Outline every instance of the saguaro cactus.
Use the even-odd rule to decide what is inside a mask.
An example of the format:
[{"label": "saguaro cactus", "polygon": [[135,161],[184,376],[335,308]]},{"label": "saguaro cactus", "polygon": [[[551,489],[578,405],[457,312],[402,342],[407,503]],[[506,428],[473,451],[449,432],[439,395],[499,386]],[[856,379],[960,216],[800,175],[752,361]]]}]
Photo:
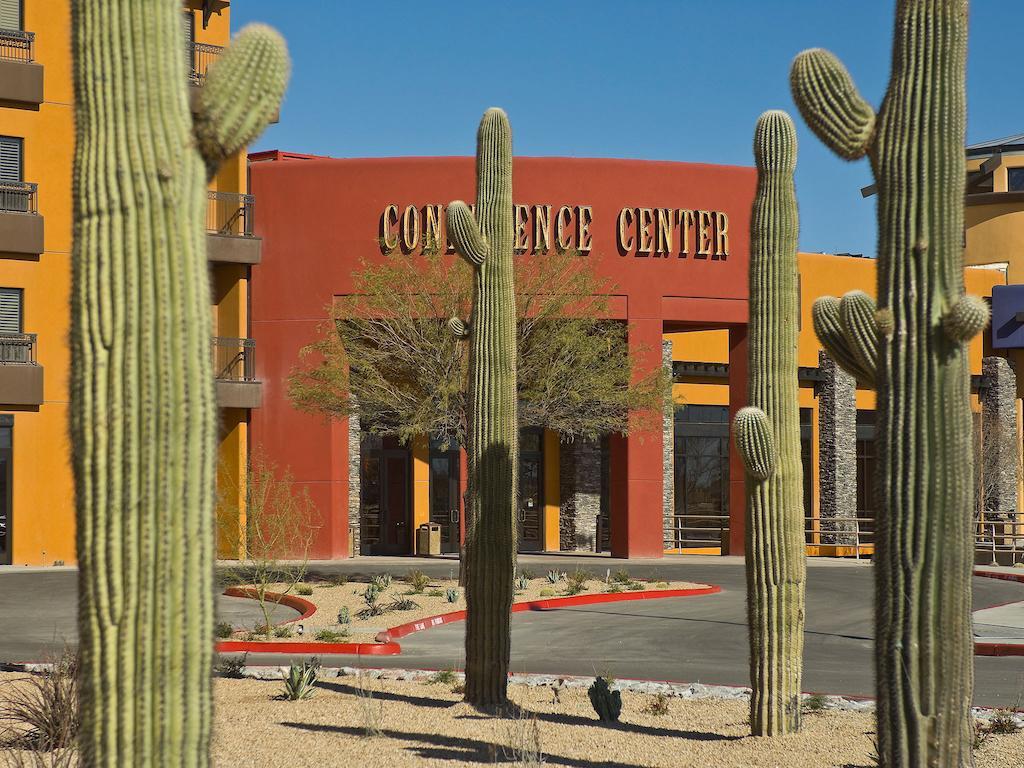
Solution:
[{"label": "saguaro cactus", "polygon": [[753,735],[782,735],[799,730],[801,709],[800,690],[803,641],[805,560],[803,525],[802,469],[800,453],[797,352],[799,311],[796,258],[798,230],[798,214],[793,176],[796,162],[796,139],[794,126],[786,112],[768,111],[758,119],[753,147],[759,176],[751,224],[749,376],[750,405],[738,411],[735,421],[736,444],[746,470],[747,515],[746,530],[746,563],[751,685],[750,720]]},{"label": "saguaro cactus", "polygon": [[[879,526],[876,547],[876,645],[878,748],[881,766],[952,768],[971,764],[972,643],[970,619],[972,551],[972,449],[967,342],[988,320],[981,302],[964,294],[962,254],[963,222],[967,0],[897,0],[891,79],[878,115],[857,92],[844,66],[830,53],[816,49],[799,54],[790,74],[794,97],[811,129],[840,156],[849,159],[869,156],[878,191],[877,330],[876,374]],[[831,348],[832,335],[821,338]]]},{"label": "saguaro cactus", "polygon": [[518,494],[518,451],[516,311],[513,276],[512,146],[510,125],[503,110],[492,108],[484,114],[477,133],[477,181],[476,216],[463,201],[455,201],[447,208],[447,228],[459,254],[474,268],[473,312],[468,325],[453,319],[449,326],[457,336],[470,338],[469,372],[468,505],[464,567],[467,615],[465,642],[466,658],[466,702],[483,708],[505,705],[510,651],[510,615],[515,564],[515,524]]},{"label": "saguaro cactus", "polygon": [[211,722],[213,519],[216,413],[211,353],[210,293],[204,231],[207,180],[221,161],[257,135],[277,108],[287,80],[288,59],[280,36],[263,26],[245,29],[210,70],[194,128],[182,55],[184,50],[180,3],[169,0],[78,0],[72,5],[76,139],[73,186],[74,224],[71,331],[71,426],[77,514],[82,762],[89,766],[206,766]]}]

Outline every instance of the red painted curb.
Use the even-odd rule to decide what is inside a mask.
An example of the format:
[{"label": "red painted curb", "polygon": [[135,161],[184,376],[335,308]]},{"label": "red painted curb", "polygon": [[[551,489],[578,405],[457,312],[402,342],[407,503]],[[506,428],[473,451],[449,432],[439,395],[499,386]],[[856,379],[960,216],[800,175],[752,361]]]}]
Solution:
[{"label": "red painted curb", "polygon": [[[300,616],[280,623],[275,626],[280,626],[304,620],[313,615],[317,610],[315,605],[311,602],[294,595],[284,595],[266,591],[265,597],[268,601],[290,607],[300,612]],[[245,587],[229,587],[224,591],[223,595],[230,596],[257,599],[257,589]]]},{"label": "red painted curb", "polygon": [[[513,603],[511,613],[533,610],[546,610],[575,605],[584,605],[635,600],[704,595],[721,592],[721,587],[714,585],[709,585],[699,588],[687,589],[585,594]],[[425,618],[391,628],[378,634],[375,638],[381,642],[389,642],[416,632],[465,619],[466,611],[461,610]]]},{"label": "red painted curb", "polygon": [[[979,656],[1003,657],[1010,656],[1024,656],[1024,643],[1006,643],[974,642],[974,655]],[[979,577],[1011,581],[1020,583],[1024,583],[1024,574],[975,570],[973,574]],[[1001,607],[997,605],[988,607]]]},{"label": "red painted curb", "polygon": [[401,651],[399,644],[391,642],[383,643],[345,643],[284,641],[280,642],[238,641],[221,641],[216,644],[216,651],[222,652],[275,653],[306,654],[316,655],[325,654],[368,655],[398,655]]}]

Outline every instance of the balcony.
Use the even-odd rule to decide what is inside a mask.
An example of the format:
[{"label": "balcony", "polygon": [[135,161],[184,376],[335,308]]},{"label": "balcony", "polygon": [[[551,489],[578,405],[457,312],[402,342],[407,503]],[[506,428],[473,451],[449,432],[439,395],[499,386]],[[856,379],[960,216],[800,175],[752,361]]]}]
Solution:
[{"label": "balcony", "polygon": [[38,106],[43,100],[43,67],[34,61],[34,33],[24,31],[0,29],[0,104],[9,103],[20,105]]},{"label": "balcony", "polygon": [[253,221],[254,199],[253,195],[234,193],[209,191],[206,220],[208,260],[214,263],[249,264],[259,264],[261,260],[262,239],[253,235]]},{"label": "balcony", "polygon": [[33,183],[17,182],[0,182],[0,253],[21,258],[41,255],[44,249],[43,232],[43,217],[37,213],[37,185]]},{"label": "balcony", "polygon": [[[193,111],[197,111],[195,100],[199,88],[204,84],[208,68],[224,52],[224,47],[206,43],[190,42],[185,56],[188,62],[189,81],[192,88],[190,92],[190,101]],[[270,124],[276,124],[279,120],[279,110],[270,119]]]},{"label": "balcony", "polygon": [[37,364],[35,356],[36,334],[22,334],[0,333],[0,407],[19,406],[37,406],[43,403],[43,367]]},{"label": "balcony", "polygon": [[255,340],[246,338],[222,337],[213,337],[213,350],[217,400],[219,406],[225,408],[253,408],[260,407],[262,403],[262,387],[255,374]]}]

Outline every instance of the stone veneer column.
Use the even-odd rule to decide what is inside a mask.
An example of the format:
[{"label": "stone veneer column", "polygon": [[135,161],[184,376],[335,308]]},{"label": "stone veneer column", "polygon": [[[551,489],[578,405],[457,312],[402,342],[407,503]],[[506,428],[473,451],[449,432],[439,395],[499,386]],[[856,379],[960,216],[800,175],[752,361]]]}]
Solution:
[{"label": "stone veneer column", "polygon": [[597,526],[600,513],[601,474],[601,448],[599,440],[578,439],[570,443],[561,444],[559,454],[560,486],[559,547],[561,551],[597,551]]},{"label": "stone veneer column", "polygon": [[[668,389],[668,399],[663,410],[663,483],[662,487],[663,515],[663,541],[665,549],[673,548],[675,544],[674,519],[675,512],[674,497],[674,401],[672,395],[672,383]],[[673,381],[673,341],[665,339],[662,343],[662,364],[667,374],[669,382]]]},{"label": "stone veneer column", "polygon": [[856,543],[857,489],[856,438],[856,383],[854,378],[835,363],[824,351],[819,351],[819,369],[824,376],[819,389],[819,518],[821,543],[851,546]]},{"label": "stone veneer column", "polygon": [[360,556],[361,470],[361,434],[360,419],[358,413],[352,413],[348,418],[348,516],[350,529],[352,533],[351,550],[355,556]]},{"label": "stone veneer column", "polygon": [[980,459],[986,513],[1006,514],[1017,511],[1017,498],[1019,453],[1017,437],[1016,408],[1016,376],[1008,361],[1003,357],[993,356],[984,358],[982,362],[982,374],[988,384],[980,393],[982,412],[982,442]]}]

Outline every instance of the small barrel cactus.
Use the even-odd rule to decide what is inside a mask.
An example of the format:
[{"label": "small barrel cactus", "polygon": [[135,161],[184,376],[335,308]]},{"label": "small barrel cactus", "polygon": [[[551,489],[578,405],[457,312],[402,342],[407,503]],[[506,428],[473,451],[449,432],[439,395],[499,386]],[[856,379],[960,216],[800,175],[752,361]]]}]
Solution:
[{"label": "small barrel cactus", "polygon": [[447,588],[445,592],[445,598],[448,603],[456,603],[460,598],[460,594],[458,589],[452,588]]},{"label": "small barrel cactus", "polygon": [[342,606],[339,610],[337,615],[338,625],[348,625],[351,621],[350,610],[348,606]]},{"label": "small barrel cactus", "polygon": [[611,690],[607,681],[599,675],[587,690],[593,708],[601,721],[606,722],[617,722],[621,712],[621,693],[617,690]]}]

